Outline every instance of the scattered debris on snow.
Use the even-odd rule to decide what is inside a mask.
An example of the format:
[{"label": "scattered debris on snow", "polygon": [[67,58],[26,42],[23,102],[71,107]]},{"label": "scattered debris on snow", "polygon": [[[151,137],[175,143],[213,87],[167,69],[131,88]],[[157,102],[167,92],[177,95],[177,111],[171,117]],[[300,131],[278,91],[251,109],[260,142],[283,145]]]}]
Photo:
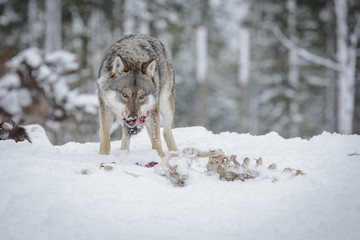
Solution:
[{"label": "scattered debris on snow", "polygon": [[109,163],[101,163],[99,167],[99,169],[103,169],[107,171],[109,171],[113,170],[114,166],[115,164],[116,166],[116,162],[113,162]]},{"label": "scattered debris on snow", "polygon": [[15,142],[23,141],[27,140],[27,141],[31,142],[31,141],[26,131],[23,127],[17,125],[12,121],[8,120],[10,121],[6,121],[0,122],[0,140],[4,140],[11,139],[15,140]]},{"label": "scattered debris on snow", "polygon": [[181,151],[183,152],[171,152],[165,157],[161,160],[161,162],[154,167],[154,171],[158,174],[166,177],[170,179],[171,182],[176,186],[184,186],[186,178],[187,179],[188,178],[189,170],[192,164],[192,161],[191,156],[187,155],[185,151]]},{"label": "scattered debris on snow", "polygon": [[[184,186],[185,182],[188,177],[190,169],[194,160],[200,158],[210,158],[206,166],[206,172],[209,174],[218,173],[220,180],[233,181],[238,180],[243,181],[256,178],[260,176],[260,169],[263,163],[263,159],[261,158],[255,159],[256,165],[254,166],[250,165],[250,158],[246,157],[241,164],[235,155],[226,156],[221,149],[205,151],[201,151],[195,148],[186,148],[179,152],[171,152],[154,168],[156,173],[169,178],[174,185],[179,186]],[[302,171],[291,168],[285,168],[282,173],[294,173],[293,176],[305,175]],[[272,171],[277,169],[277,165],[273,163],[266,168]],[[277,178],[272,178],[272,182],[277,182]]]}]

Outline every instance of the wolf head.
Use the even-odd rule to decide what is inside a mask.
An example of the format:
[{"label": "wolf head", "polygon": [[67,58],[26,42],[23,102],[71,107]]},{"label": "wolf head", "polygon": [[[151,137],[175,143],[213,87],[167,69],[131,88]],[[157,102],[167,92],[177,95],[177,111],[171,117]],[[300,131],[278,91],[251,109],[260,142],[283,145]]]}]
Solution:
[{"label": "wolf head", "polygon": [[98,81],[99,91],[102,91],[101,95],[106,104],[116,116],[119,122],[125,125],[132,133],[136,133],[145,123],[147,118],[152,110],[156,109],[156,99],[157,89],[154,81],[156,64],[156,59],[151,59],[142,63],[127,61],[119,54],[114,59],[112,69],[107,77],[101,77]]}]

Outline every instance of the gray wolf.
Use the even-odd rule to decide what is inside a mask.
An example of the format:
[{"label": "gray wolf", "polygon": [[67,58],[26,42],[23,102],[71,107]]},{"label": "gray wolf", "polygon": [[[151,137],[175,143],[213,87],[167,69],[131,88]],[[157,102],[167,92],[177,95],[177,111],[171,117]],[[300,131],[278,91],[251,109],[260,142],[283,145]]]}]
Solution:
[{"label": "gray wolf", "polygon": [[115,116],[122,126],[122,131],[121,150],[129,150],[131,136],[137,133],[145,126],[149,135],[153,149],[157,150],[159,157],[165,157],[161,144],[160,135],[160,114],[162,115],[164,123],[164,128],[163,135],[169,151],[178,151],[171,129],[175,109],[174,86],[174,74],[172,66],[163,44],[158,40],[150,36],[138,34],[131,34],[123,37],[117,40],[107,51],[104,58],[99,71],[99,77],[97,81],[98,89],[100,134],[100,154],[109,154],[110,150],[110,129]]}]

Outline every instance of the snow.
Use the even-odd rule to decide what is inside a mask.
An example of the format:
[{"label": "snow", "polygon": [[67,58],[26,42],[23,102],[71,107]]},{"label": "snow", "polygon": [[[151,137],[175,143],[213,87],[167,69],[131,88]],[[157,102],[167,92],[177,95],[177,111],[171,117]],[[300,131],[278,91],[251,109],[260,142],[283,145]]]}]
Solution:
[{"label": "snow", "polygon": [[4,91],[4,88],[15,88],[20,87],[20,79],[18,75],[13,73],[8,73],[3,76],[2,77],[0,83],[0,89],[1,93],[0,95],[2,95],[6,93],[6,91]]},{"label": "snow", "polygon": [[[22,112],[22,107],[30,106],[31,102],[31,97],[30,93],[27,89],[23,88],[19,88],[21,84],[20,78],[17,74],[13,73],[7,73],[0,78],[0,106],[7,112],[14,115],[18,114]],[[17,89],[19,90],[14,90]]]},{"label": "snow", "polygon": [[38,48],[34,47],[33,47],[25,50],[14,57],[8,62],[7,61],[7,65],[10,69],[14,68],[15,69],[19,67],[23,62],[25,62],[31,66],[31,67],[36,68],[40,66],[41,63],[42,65],[42,57],[40,52]]},{"label": "snow", "polygon": [[[59,146],[51,146],[42,128],[36,125],[26,126],[33,142],[0,141],[1,158],[0,171],[0,230],[2,239],[208,239],[360,239],[359,223],[360,219],[360,176],[358,172],[360,165],[360,156],[352,153],[359,153],[360,136],[323,133],[308,140],[299,138],[285,139],[274,132],[261,136],[225,132],[220,134],[214,134],[201,127],[177,128],[173,132],[179,148],[194,147],[204,150],[221,148],[227,155],[236,154],[239,160],[246,156],[252,160],[262,156],[265,166],[275,162],[279,168],[275,171],[263,170],[260,176],[252,180],[228,182],[219,180],[216,175],[209,175],[204,172],[206,159],[194,160],[192,168],[185,172],[188,176],[184,187],[175,187],[168,178],[155,173],[154,169],[140,166],[152,161],[161,161],[153,149],[145,130],[132,139],[130,152],[120,151],[120,141],[113,141],[110,156],[98,155],[99,143],[80,143],[72,142]],[[307,175],[294,177],[280,172],[286,167],[301,169]],[[111,172],[99,167],[101,163],[113,166]],[[279,179],[275,184],[271,182],[273,175]],[[175,163],[182,159],[186,161],[183,156],[171,161]]]},{"label": "snow", "polygon": [[72,100],[73,104],[77,107],[79,108],[83,108],[85,112],[96,115],[98,110],[98,106],[97,108],[98,102],[98,98],[96,95],[92,94],[77,94]]},{"label": "snow", "polygon": [[[31,95],[28,89],[22,88],[18,89],[20,90],[7,90],[6,94],[5,94],[1,96],[0,94],[0,106],[2,106],[5,111],[13,115],[17,115],[22,113],[22,107],[26,107],[30,105],[31,103]],[[1,94],[4,91],[0,91]]]},{"label": "snow", "polygon": [[77,59],[76,55],[70,52],[63,50],[57,50],[47,54],[45,57],[45,62],[48,64],[55,66],[56,68],[54,69],[56,73],[61,75],[62,74],[73,71],[77,70],[79,68],[79,64],[77,63]]}]

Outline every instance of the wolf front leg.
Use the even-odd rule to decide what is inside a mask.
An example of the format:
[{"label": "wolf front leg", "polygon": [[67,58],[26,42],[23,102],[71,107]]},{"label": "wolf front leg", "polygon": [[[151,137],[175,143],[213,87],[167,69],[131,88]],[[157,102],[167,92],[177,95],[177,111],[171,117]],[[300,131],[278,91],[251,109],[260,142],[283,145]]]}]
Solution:
[{"label": "wolf front leg", "polygon": [[129,151],[130,149],[130,136],[131,138],[129,131],[127,130],[125,125],[123,125],[122,128],[122,133],[121,146],[121,150],[125,150]]},{"label": "wolf front leg", "polygon": [[165,155],[162,148],[160,134],[160,117],[158,112],[157,111],[153,111],[150,116],[147,123],[146,124],[146,128],[150,138],[152,145],[152,149],[153,149],[157,150],[158,154],[161,158],[165,157]]},{"label": "wolf front leg", "polygon": [[175,109],[175,101],[173,92],[167,91],[165,91],[161,94],[160,99],[160,111],[164,121],[164,131],[163,133],[165,141],[170,152],[171,151],[178,151],[172,132],[171,127],[172,129],[172,122],[174,117]]},{"label": "wolf front leg", "polygon": [[108,155],[110,152],[110,132],[111,126],[113,122],[113,115],[111,111],[105,106],[103,101],[99,97],[99,115],[100,131],[99,129],[100,135],[100,145],[99,154],[104,154]]}]

